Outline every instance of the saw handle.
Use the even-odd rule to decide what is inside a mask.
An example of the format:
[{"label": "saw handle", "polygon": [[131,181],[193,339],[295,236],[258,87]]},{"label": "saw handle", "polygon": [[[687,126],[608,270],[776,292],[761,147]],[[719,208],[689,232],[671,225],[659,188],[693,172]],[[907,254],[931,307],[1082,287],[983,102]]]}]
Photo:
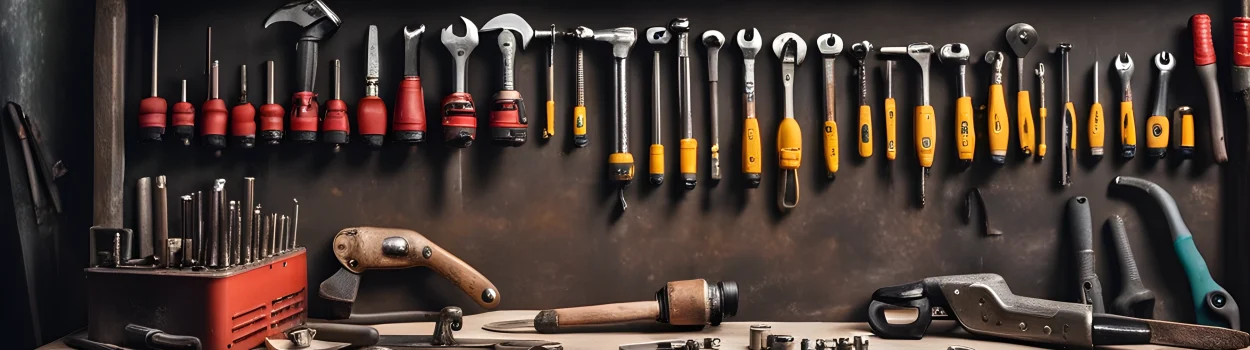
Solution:
[{"label": "saw handle", "polygon": [[343,266],[354,273],[360,273],[372,269],[396,269],[422,266],[430,268],[449,280],[472,298],[476,303],[485,308],[492,309],[498,306],[500,298],[497,288],[484,276],[471,266],[415,231],[404,229],[368,227],[355,227],[341,230],[335,237],[333,245],[335,255]]}]

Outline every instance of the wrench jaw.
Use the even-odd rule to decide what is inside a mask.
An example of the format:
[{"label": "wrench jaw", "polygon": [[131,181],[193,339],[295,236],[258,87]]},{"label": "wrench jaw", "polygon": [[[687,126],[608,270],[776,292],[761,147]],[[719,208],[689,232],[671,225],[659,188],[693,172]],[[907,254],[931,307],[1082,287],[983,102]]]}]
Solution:
[{"label": "wrench jaw", "polygon": [[1154,56],[1154,63],[1159,72],[1156,89],[1155,103],[1151,114],[1147,120],[1147,156],[1154,159],[1161,159],[1166,157],[1169,140],[1171,133],[1169,129],[1171,126],[1168,119],[1167,106],[1168,87],[1171,69],[1175,66],[1175,60],[1172,54],[1166,51],[1162,51]]},{"label": "wrench jaw", "polygon": [[746,39],[747,30],[743,29],[738,31],[736,37],[737,44],[741,50],[745,59],[754,59],[754,58],[762,47],[762,41],[758,29],[752,27],[751,32],[753,37],[749,40]]}]

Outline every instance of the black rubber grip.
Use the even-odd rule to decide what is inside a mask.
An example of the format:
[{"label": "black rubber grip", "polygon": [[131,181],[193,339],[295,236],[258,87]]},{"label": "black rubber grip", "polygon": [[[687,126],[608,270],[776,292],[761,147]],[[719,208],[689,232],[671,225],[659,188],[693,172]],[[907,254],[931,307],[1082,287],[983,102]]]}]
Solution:
[{"label": "black rubber grip", "polygon": [[316,330],[317,339],[327,341],[344,343],[348,343],[354,346],[369,346],[377,344],[380,338],[379,332],[374,328],[369,326],[327,323],[319,323],[311,322],[305,325],[309,328]]},{"label": "black rubber grip", "polygon": [[1108,224],[1112,235],[1122,271],[1124,289],[1136,288],[1143,289],[1142,282],[1132,251],[1131,246],[1128,240],[1123,218],[1117,215],[1113,215],[1108,220]]},{"label": "black rubber grip", "polygon": [[1073,236],[1079,268],[1078,272],[1082,301],[1093,306],[1094,311],[1100,313],[1105,312],[1101,290],[1101,286],[1095,271],[1095,257],[1093,249],[1092,226],[1091,212],[1088,197],[1078,196],[1073,198],[1068,202],[1067,215],[1069,231]]}]

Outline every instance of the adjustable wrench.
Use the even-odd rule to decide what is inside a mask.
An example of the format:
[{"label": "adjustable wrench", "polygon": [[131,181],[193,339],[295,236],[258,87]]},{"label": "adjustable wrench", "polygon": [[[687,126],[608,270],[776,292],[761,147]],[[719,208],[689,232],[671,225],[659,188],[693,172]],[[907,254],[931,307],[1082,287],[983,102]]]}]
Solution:
[{"label": "adjustable wrench", "polygon": [[737,43],[742,51],[744,63],[744,93],[743,98],[745,118],[744,122],[743,145],[743,172],[746,179],[747,188],[758,188],[761,182],[762,165],[761,161],[762,151],[761,143],[759,138],[760,132],[758,120],[756,116],[755,95],[755,57],[762,46],[762,41],[758,29],[751,28],[751,40],[746,40],[747,29],[739,30],[737,34]]},{"label": "adjustable wrench", "polygon": [[711,144],[711,180],[715,183],[721,180],[719,152],[719,124],[718,101],[718,70],[719,51],[725,42],[725,37],[721,32],[714,30],[710,30],[703,33],[702,39],[708,51],[709,86],[710,112],[712,137]]},{"label": "adjustable wrench", "polygon": [[1119,74],[1123,87],[1123,91],[1122,100],[1120,104],[1120,118],[1122,145],[1121,143],[1123,157],[1127,159],[1131,159],[1135,156],[1137,139],[1132,99],[1131,80],[1134,70],[1133,61],[1127,52],[1117,55],[1114,65],[1116,70]]},{"label": "adjustable wrench", "polygon": [[817,38],[817,48],[822,53],[825,88],[826,118],[823,127],[824,151],[827,167],[827,175],[830,179],[834,178],[839,167],[838,143],[836,117],[836,89],[835,66],[836,57],[842,52],[843,43],[840,37],[834,34],[826,33]]},{"label": "adjustable wrench", "polygon": [[679,170],[684,187],[689,190],[695,189],[697,182],[697,140],[693,134],[690,67],[689,46],[689,38],[690,24],[688,18],[675,18],[669,24],[668,28],[677,39],[678,53],[678,92],[679,110],[682,120],[680,147],[680,166]]},{"label": "adjustable wrench", "polygon": [[1170,136],[1167,106],[1167,100],[1168,84],[1172,69],[1175,65],[1175,59],[1173,55],[1164,51],[1155,55],[1154,60],[1155,65],[1159,72],[1157,84],[1155,104],[1151,115],[1147,121],[1147,156],[1157,158],[1165,158]]},{"label": "adjustable wrench", "polygon": [[453,34],[453,26],[449,26],[441,31],[441,41],[455,59],[455,92],[443,99],[442,105],[444,140],[449,146],[461,148],[468,148],[475,139],[477,118],[474,103],[472,97],[467,91],[467,59],[479,42],[478,27],[465,17],[461,17],[466,27],[466,35],[462,37]]},{"label": "adjustable wrench", "polygon": [[782,34],[775,38],[772,44],[773,51],[781,61],[782,78],[785,92],[784,109],[784,116],[778,131],[778,146],[779,166],[782,177],[779,181],[779,206],[783,211],[795,208],[799,201],[800,195],[798,170],[801,164],[802,148],[802,136],[800,127],[794,117],[794,88],[795,70],[804,60],[807,50],[807,45],[803,39],[795,33],[789,32]]},{"label": "adjustable wrench", "polygon": [[652,118],[652,143],[650,147],[649,170],[649,182],[656,187],[662,185],[664,178],[664,149],[662,141],[662,103],[661,58],[661,47],[669,42],[672,36],[666,27],[650,27],[646,33],[648,42],[655,46],[653,57]]},{"label": "adjustable wrench", "polygon": [[953,44],[947,44],[942,47],[939,54],[940,62],[958,65],[958,98],[956,102],[956,121],[957,141],[956,145],[961,163],[966,167],[972,163],[975,149],[975,131],[972,116],[972,104],[966,88],[966,67],[970,59],[970,50],[966,44],[957,43]]},{"label": "adjustable wrench", "polygon": [[857,140],[859,155],[864,158],[871,157],[873,152],[872,119],[871,105],[868,102],[868,75],[866,61],[872,49],[871,43],[867,41],[864,41],[850,45],[850,53],[857,63],[860,89],[859,94],[859,109],[858,134]]}]

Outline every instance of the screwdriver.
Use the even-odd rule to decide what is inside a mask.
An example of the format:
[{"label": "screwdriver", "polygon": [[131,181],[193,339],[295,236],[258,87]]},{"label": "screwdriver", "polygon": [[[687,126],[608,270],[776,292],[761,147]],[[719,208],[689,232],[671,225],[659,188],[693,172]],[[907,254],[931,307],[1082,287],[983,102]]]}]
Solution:
[{"label": "screwdriver", "polygon": [[894,60],[886,60],[886,66],[887,96],[884,103],[886,140],[887,144],[886,156],[888,160],[892,161],[896,159],[897,148],[896,137],[896,102],[893,96],[893,73],[896,63]]},{"label": "screwdriver", "polygon": [[358,101],[357,110],[357,124],[361,138],[371,147],[382,147],[386,132],[387,112],[385,104],[379,96],[380,67],[377,29],[376,25],[370,25],[367,39],[365,96]]},{"label": "screwdriver", "polygon": [[194,106],[187,101],[186,93],[187,91],[186,85],[187,81],[182,79],[181,86],[180,100],[173,105],[171,120],[175,137],[185,146],[190,145],[190,141],[194,134],[195,122],[195,113]]},{"label": "screwdriver", "polygon": [[1001,52],[990,51],[985,54],[985,61],[993,66],[988,105],[990,115],[988,120],[990,135],[991,162],[1000,165],[1004,164],[1010,133],[1007,116],[1002,79],[1002,69],[1004,56]]},{"label": "screwdriver", "polygon": [[1071,185],[1071,172],[1074,168],[1075,160],[1076,134],[1075,130],[1076,124],[1076,119],[1074,105],[1070,96],[1070,54],[1072,47],[1071,43],[1065,43],[1058,44],[1057,51],[1062,57],[1062,64],[1061,69],[1063,77],[1063,82],[1062,93],[1064,97],[1064,113],[1061,130],[1061,173],[1060,184],[1066,187]]},{"label": "screwdriver", "polygon": [[205,145],[211,148],[218,149],[224,148],[226,143],[225,138],[228,117],[225,102],[219,98],[219,83],[218,79],[219,61],[213,60],[210,71],[210,95],[208,100],[203,104],[202,111],[202,119],[200,135]]},{"label": "screwdriver", "polygon": [[152,60],[151,91],[150,97],[142,99],[139,106],[138,122],[139,128],[139,141],[144,142],[157,142],[162,140],[166,125],[166,113],[168,105],[165,99],[158,96],[158,62],[158,49],[159,15],[153,15],[153,37]]},{"label": "screwdriver", "polygon": [[1047,114],[1045,94],[1045,71],[1043,63],[1039,63],[1035,73],[1037,75],[1039,84],[1039,135],[1037,153],[1038,159],[1044,159],[1046,152],[1046,120]]},{"label": "screwdriver", "polygon": [[346,104],[341,98],[341,91],[340,87],[341,77],[340,73],[341,61],[335,58],[332,91],[332,99],[326,101],[326,113],[322,121],[321,129],[323,142],[333,145],[335,151],[339,150],[343,144],[347,144],[349,130],[348,117],[346,111]]},{"label": "screwdriver", "polygon": [[1100,72],[1098,59],[1095,58],[1093,85],[1093,102],[1091,106],[1088,129],[1091,154],[1095,160],[1101,159],[1104,154],[1105,137],[1104,133],[1105,123],[1104,119],[1103,108],[1099,101],[1100,92],[1098,83]]},{"label": "screwdriver", "polygon": [[241,65],[241,91],[238,104],[231,109],[231,125],[230,129],[231,135],[234,139],[235,146],[242,148],[254,148],[256,137],[256,122],[255,120],[256,110],[254,106],[248,102],[247,91],[247,65]]},{"label": "screwdriver", "polygon": [[1194,144],[1194,125],[1192,108],[1188,106],[1179,106],[1173,113],[1173,124],[1176,126],[1174,130],[1174,145],[1176,152],[1181,159],[1186,159],[1192,156]]},{"label": "screwdriver", "polygon": [[267,61],[266,100],[265,104],[260,107],[259,111],[260,137],[263,142],[270,145],[277,145],[283,137],[285,108],[281,105],[275,103],[274,80],[274,61]]}]

